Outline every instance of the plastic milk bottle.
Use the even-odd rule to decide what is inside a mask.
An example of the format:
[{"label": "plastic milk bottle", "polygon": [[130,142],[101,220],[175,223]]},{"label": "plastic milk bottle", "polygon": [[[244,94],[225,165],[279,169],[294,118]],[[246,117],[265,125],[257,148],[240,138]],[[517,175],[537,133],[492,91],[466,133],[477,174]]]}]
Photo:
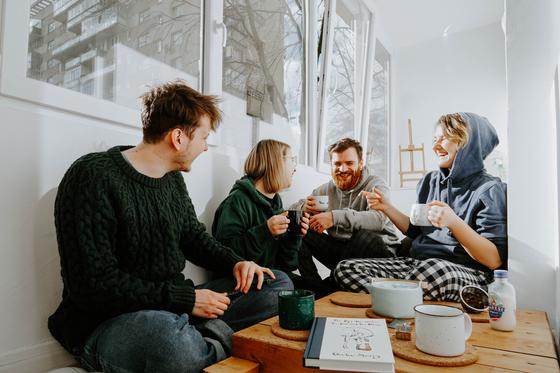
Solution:
[{"label": "plastic milk bottle", "polygon": [[504,331],[512,331],[516,325],[516,297],[515,290],[512,284],[508,282],[508,272],[505,270],[494,270],[494,281],[490,284],[488,289],[489,297],[489,304],[490,326],[494,329]]}]

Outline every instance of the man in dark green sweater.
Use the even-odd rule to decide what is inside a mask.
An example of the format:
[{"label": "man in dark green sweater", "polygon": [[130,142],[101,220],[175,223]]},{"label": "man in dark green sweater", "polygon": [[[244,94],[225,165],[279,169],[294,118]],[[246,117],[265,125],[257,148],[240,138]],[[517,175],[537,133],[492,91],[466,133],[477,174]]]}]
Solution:
[{"label": "man in dark green sweater", "polygon": [[[144,95],[142,116],[143,140],[139,145],[114,147],[105,152],[89,154],[80,158],[70,167],[60,184],[55,205],[55,220],[64,286],[62,303],[49,319],[49,328],[54,337],[87,369],[108,372],[194,372],[226,356],[232,331],[240,329],[277,313],[277,290],[292,289],[292,283],[283,272],[270,270],[243,259],[213,239],[198,220],[180,171],[188,172],[197,156],[208,149],[206,140],[211,130],[216,128],[222,118],[213,97],[200,94],[179,81],[155,87]],[[198,287],[181,274],[187,260],[216,272],[223,277]]]}]

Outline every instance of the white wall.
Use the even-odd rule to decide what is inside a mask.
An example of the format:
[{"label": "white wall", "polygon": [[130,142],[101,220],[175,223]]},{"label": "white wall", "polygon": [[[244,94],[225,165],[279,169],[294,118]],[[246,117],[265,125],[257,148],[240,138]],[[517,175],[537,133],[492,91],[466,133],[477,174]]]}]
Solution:
[{"label": "white wall", "polygon": [[533,1],[529,0],[506,1],[508,100],[508,134],[510,165],[509,169],[508,200],[509,266],[513,283],[516,287],[519,307],[546,310],[552,323],[558,325],[557,310],[557,288],[555,275],[558,265],[558,195],[557,148],[553,101],[551,97],[554,74],[560,48],[560,3],[556,0]]},{"label": "white wall", "polygon": [[[393,53],[394,101],[395,114],[393,118],[391,154],[392,165],[391,182],[393,187],[399,187],[399,144],[406,148],[408,141],[407,120],[412,117],[413,141],[416,146],[425,145],[426,170],[434,170],[438,165],[431,149],[431,144],[436,120],[443,114],[461,111],[470,111],[487,117],[497,129],[501,143],[494,153],[499,152],[506,153],[506,96],[505,51],[504,35],[499,22],[491,25],[456,33],[411,46],[398,49]],[[408,158],[403,158],[403,164],[408,166]],[[404,186],[414,187],[416,183],[409,183]],[[415,165],[421,165],[418,158]]]}]

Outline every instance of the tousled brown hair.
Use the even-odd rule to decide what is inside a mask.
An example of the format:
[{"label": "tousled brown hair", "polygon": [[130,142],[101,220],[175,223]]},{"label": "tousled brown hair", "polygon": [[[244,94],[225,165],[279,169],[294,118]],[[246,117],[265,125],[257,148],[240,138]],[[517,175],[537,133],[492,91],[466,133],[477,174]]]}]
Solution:
[{"label": "tousled brown hair", "polygon": [[464,146],[469,141],[468,124],[459,113],[454,113],[450,114],[442,115],[438,120],[437,125],[440,125],[445,136],[449,140],[457,143],[459,147]]},{"label": "tousled brown hair", "polygon": [[331,159],[333,153],[341,153],[345,151],[350,148],[355,148],[357,154],[360,161],[362,160],[363,150],[361,144],[357,141],[353,139],[349,138],[344,138],[332,144],[328,148],[328,152]]},{"label": "tousled brown hair", "polygon": [[259,141],[255,147],[250,152],[244,164],[244,173],[256,181],[262,178],[264,190],[268,193],[276,193],[283,187],[284,169],[284,157],[290,147],[288,144],[275,140],[268,139]]},{"label": "tousled brown hair", "polygon": [[199,124],[199,119],[205,115],[208,116],[212,131],[217,128],[222,119],[222,115],[217,105],[218,101],[217,96],[204,95],[190,87],[182,80],[175,80],[154,87],[141,96],[143,107],[141,115],[141,119],[143,131],[143,140],[148,143],[155,143],[161,140],[169,130],[176,128],[180,128],[186,131],[187,135],[191,138],[193,133]]}]

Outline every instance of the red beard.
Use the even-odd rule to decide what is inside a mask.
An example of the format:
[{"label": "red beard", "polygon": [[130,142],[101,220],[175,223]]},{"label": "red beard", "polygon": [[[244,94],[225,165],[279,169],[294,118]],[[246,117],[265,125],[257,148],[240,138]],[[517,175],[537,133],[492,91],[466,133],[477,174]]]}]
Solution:
[{"label": "red beard", "polygon": [[340,190],[345,191],[350,190],[356,186],[361,178],[362,174],[362,168],[360,168],[355,172],[351,170],[344,172],[333,172],[332,176],[333,180],[336,185]]}]

